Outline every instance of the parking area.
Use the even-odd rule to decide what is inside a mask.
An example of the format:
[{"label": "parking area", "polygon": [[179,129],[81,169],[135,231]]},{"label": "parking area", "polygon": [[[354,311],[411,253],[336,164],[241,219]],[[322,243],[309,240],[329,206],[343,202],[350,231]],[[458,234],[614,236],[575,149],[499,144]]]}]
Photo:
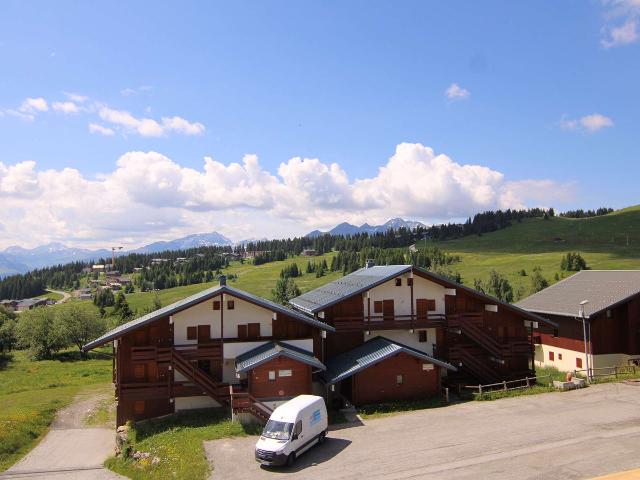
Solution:
[{"label": "parking area", "polygon": [[331,431],[325,445],[314,447],[298,459],[293,467],[284,469],[268,469],[260,466],[252,457],[256,437],[217,440],[205,443],[205,450],[214,470],[211,478],[220,480],[293,478],[318,479],[434,479],[438,478],[455,479],[535,479],[549,478],[582,479],[640,467],[640,386],[620,383],[594,386],[581,390],[504,399],[491,402],[471,402],[435,409],[406,413],[367,421],[366,425]]}]

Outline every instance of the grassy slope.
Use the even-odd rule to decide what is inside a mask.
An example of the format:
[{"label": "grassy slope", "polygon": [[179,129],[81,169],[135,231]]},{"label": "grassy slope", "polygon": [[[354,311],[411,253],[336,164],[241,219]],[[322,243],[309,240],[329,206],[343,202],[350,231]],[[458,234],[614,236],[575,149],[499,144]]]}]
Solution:
[{"label": "grassy slope", "polygon": [[[233,262],[223,273],[238,275],[237,281],[228,282],[232,286],[269,299],[272,291],[283,267],[295,262],[304,273],[309,257],[299,256],[285,261],[273,262],[257,266],[250,263]],[[146,292],[127,295],[127,301],[131,309],[139,310],[152,305],[155,294],[157,294],[163,306],[167,305],[212,286],[217,285],[217,281],[174,288],[156,292]],[[330,272],[321,278],[316,278],[315,273],[305,273],[294,280],[303,293],[330,281],[340,277],[342,273]],[[325,258],[330,266],[332,254],[311,258],[312,261],[321,262]]]},{"label": "grassy slope", "polygon": [[[460,272],[464,283],[471,286],[474,278],[486,279],[490,270],[494,269],[507,276],[516,291],[520,288],[527,295],[530,283],[529,277],[521,277],[517,272],[524,268],[529,274],[535,266],[540,266],[545,277],[553,284],[555,272],[560,273],[560,259],[566,252],[573,251],[581,252],[591,269],[640,269],[640,206],[618,211],[606,216],[583,219],[556,218],[549,220],[531,219],[503,230],[480,236],[472,236],[461,239],[440,243],[441,247],[451,253],[460,255],[462,261],[454,265],[454,269]],[[553,240],[560,237],[561,242]],[[627,234],[630,241],[627,246]]]},{"label": "grassy slope", "polygon": [[57,410],[69,404],[75,395],[82,391],[96,387],[102,388],[111,381],[111,358],[95,354],[87,361],[78,360],[77,352],[68,352],[57,355],[55,360],[32,361],[27,358],[26,352],[18,351],[13,353],[13,359],[0,367],[0,471],[4,470],[14,463],[28,451],[46,432]]}]

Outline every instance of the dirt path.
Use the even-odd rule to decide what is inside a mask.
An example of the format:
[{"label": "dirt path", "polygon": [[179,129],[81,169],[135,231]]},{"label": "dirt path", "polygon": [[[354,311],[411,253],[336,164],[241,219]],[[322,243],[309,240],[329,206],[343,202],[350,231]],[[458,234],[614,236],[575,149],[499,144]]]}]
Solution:
[{"label": "dirt path", "polygon": [[63,296],[60,300],[56,301],[56,304],[60,304],[65,302],[69,300],[71,296],[68,292],[55,290],[49,289],[46,289],[48,292],[55,293]]},{"label": "dirt path", "polygon": [[84,423],[85,418],[108,394],[100,394],[87,398],[79,397],[73,404],[58,412],[49,432],[39,444],[21,460],[5,472],[0,474],[0,479],[60,479],[83,480],[95,479],[100,480],[112,480],[124,478],[104,468],[102,464],[113,453],[115,434],[113,426],[97,427],[87,427]]}]

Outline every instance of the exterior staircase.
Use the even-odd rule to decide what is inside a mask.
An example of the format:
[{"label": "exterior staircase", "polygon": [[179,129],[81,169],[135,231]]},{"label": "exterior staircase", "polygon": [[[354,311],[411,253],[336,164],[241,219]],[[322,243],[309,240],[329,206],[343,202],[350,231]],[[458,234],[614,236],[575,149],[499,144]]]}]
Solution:
[{"label": "exterior staircase", "polygon": [[449,357],[451,362],[458,365],[462,365],[463,369],[471,373],[474,377],[487,384],[497,383],[503,380],[499,372],[492,367],[489,361],[484,359],[485,357],[480,350],[471,345],[460,344],[450,347]]},{"label": "exterior staircase", "polygon": [[178,371],[203,390],[203,392],[215,400],[221,405],[229,405],[231,401],[229,395],[228,384],[214,381],[211,377],[198,367],[196,363],[188,360],[178,351],[172,348],[171,357],[171,363],[175,368]]},{"label": "exterior staircase", "polygon": [[247,392],[236,387],[230,386],[229,389],[232,409],[234,414],[243,413],[250,413],[262,424],[266,423],[270,417],[273,410],[258,400]]}]

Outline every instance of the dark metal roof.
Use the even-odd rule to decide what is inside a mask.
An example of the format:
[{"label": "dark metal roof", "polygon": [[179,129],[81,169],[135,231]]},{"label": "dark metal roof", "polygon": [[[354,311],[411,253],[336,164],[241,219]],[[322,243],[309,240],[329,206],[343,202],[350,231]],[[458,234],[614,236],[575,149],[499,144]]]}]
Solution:
[{"label": "dark metal roof", "polygon": [[291,316],[295,319],[305,322],[319,328],[330,331],[336,331],[333,327],[321,321],[263,298],[235,288],[225,285],[220,285],[205,290],[167,306],[119,326],[93,341],[83,346],[82,350],[87,351],[102,345],[144,325],[159,319],[186,309],[190,307],[224,293],[228,294],[240,299],[243,299],[256,304],[266,309]]},{"label": "dark metal roof", "polygon": [[584,299],[589,301],[585,306],[585,317],[592,316],[604,310],[609,309],[635,295],[640,294],[640,270],[583,270],[563,280],[520,301],[516,305],[529,311],[545,314],[575,317],[579,317],[579,305]]},{"label": "dark metal roof", "polygon": [[295,346],[282,342],[272,341],[255,348],[241,355],[236,358],[236,372],[241,373],[245,372],[273,359],[283,356],[304,363],[321,370],[326,370],[325,365],[320,362],[313,354],[313,353]]},{"label": "dark metal roof", "polygon": [[328,385],[333,384],[351,376],[394,355],[403,352],[452,371],[457,371],[456,367],[445,362],[437,359],[423,352],[398,342],[389,339],[385,337],[378,336],[351,350],[335,357],[327,362],[327,371],[323,374],[323,378]]},{"label": "dark metal roof", "polygon": [[341,278],[294,298],[290,302],[295,308],[312,314],[320,311],[351,296],[364,292],[388,280],[411,270],[411,265],[390,265],[388,266],[375,266],[367,268],[362,268]]}]

